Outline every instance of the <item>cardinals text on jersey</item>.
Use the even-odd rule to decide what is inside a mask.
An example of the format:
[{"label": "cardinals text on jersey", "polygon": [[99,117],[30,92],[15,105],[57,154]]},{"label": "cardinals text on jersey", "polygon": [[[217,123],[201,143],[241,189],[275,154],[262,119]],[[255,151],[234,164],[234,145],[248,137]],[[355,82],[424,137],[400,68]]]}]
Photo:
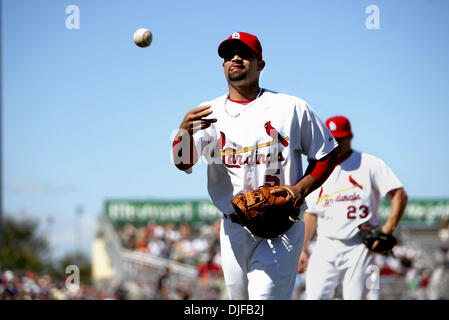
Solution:
[{"label": "cardinals text on jersey", "polygon": [[322,186],[313,192],[306,198],[307,212],[318,215],[317,235],[324,236],[334,239],[351,239],[358,231],[358,226],[368,220],[373,225],[377,225],[378,221],[377,213],[380,202],[380,196],[387,196],[388,192],[403,185],[388,166],[380,159],[369,154],[353,151],[351,155],[334,169],[332,173]]}]

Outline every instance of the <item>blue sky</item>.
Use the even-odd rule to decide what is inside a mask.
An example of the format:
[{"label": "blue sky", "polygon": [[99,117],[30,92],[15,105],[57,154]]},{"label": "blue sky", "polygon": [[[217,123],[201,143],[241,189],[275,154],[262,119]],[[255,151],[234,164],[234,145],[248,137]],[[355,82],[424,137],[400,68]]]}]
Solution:
[{"label": "blue sky", "polygon": [[[397,173],[411,198],[449,198],[447,130],[449,91],[449,2],[444,0],[346,0],[229,2],[215,1],[166,1],[42,0],[38,1],[2,0],[2,21],[3,133],[3,189],[4,209],[8,214],[32,216],[45,224],[47,217],[52,216],[54,220],[51,236],[54,254],[58,256],[75,248],[76,207],[83,207],[83,249],[88,255],[96,227],[95,221],[102,211],[105,199],[125,198],[142,199],[207,199],[205,163],[199,164],[190,176],[175,169],[170,160],[170,137],[188,110],[203,102],[226,93],[227,88],[217,50],[218,44],[235,31],[246,31],[257,35],[262,43],[266,65],[261,77],[261,87],[297,96],[307,101],[323,120],[332,115],[343,114],[351,120],[354,133],[353,148],[379,156]],[[153,44],[147,48],[140,48],[133,44],[133,33],[143,26],[153,32]],[[80,11],[80,29],[66,29],[66,7],[76,4]],[[368,15],[365,10],[370,4],[379,7],[380,29],[370,30],[364,25]]]}]

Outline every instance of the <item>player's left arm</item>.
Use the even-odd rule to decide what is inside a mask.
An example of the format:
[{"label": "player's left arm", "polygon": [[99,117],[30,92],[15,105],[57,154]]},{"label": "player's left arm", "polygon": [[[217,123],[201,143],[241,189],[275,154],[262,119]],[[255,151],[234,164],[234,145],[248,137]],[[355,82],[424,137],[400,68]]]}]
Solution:
[{"label": "player's left arm", "polygon": [[[308,160],[309,163],[304,175],[296,185],[290,186],[297,197],[304,198],[323,184],[330,175],[334,169],[336,165],[336,154],[335,149],[320,160]],[[281,188],[276,190],[271,191],[271,193],[279,195],[285,195],[287,200],[290,202],[292,195]]]},{"label": "player's left arm", "polygon": [[336,165],[336,153],[334,149],[333,151],[320,160],[309,160],[308,166],[306,169],[304,176],[297,184],[293,186],[297,194],[301,194],[302,197],[305,197],[323,184],[330,175],[334,169]]},{"label": "player's left arm", "polygon": [[407,202],[408,198],[407,194],[402,187],[390,191],[387,197],[391,199],[391,205],[390,214],[385,224],[381,228],[383,232],[387,234],[392,235],[394,231],[397,227],[399,223],[402,218]]},{"label": "player's left arm", "polygon": [[306,169],[304,177],[298,183],[295,187],[301,190],[304,190],[304,196],[306,196],[322,185],[327,179],[330,175],[334,169],[337,163],[336,151],[334,150],[320,160],[308,160],[308,166]]},{"label": "player's left arm", "polygon": [[288,201],[293,197],[297,198],[301,197],[303,199],[312,192],[323,184],[332,172],[336,165],[336,155],[335,148],[338,144],[324,123],[309,106],[306,104],[301,107],[299,105],[297,110],[300,124],[300,148],[302,153],[308,156],[309,162],[303,177],[294,185],[289,187],[294,194],[293,196],[290,192],[286,192],[281,188],[278,190],[273,190],[271,193],[285,196]]}]

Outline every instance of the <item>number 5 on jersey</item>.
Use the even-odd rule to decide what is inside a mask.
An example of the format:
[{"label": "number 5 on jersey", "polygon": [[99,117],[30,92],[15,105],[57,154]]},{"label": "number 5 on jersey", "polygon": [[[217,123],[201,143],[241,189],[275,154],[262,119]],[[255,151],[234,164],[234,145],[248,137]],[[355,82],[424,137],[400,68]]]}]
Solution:
[{"label": "number 5 on jersey", "polygon": [[[265,186],[280,186],[280,180],[277,176],[273,175],[271,175],[267,174],[265,177],[265,182],[266,180]],[[273,173],[279,175],[280,173],[280,169],[277,169],[277,171]]]}]

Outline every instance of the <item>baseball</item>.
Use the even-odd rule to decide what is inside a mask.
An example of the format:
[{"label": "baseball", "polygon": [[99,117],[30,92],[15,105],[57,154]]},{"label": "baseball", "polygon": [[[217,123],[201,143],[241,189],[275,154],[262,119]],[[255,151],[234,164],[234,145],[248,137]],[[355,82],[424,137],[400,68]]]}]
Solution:
[{"label": "baseball", "polygon": [[137,46],[142,47],[149,47],[152,42],[152,34],[148,29],[144,28],[139,28],[134,34],[134,41]]}]

